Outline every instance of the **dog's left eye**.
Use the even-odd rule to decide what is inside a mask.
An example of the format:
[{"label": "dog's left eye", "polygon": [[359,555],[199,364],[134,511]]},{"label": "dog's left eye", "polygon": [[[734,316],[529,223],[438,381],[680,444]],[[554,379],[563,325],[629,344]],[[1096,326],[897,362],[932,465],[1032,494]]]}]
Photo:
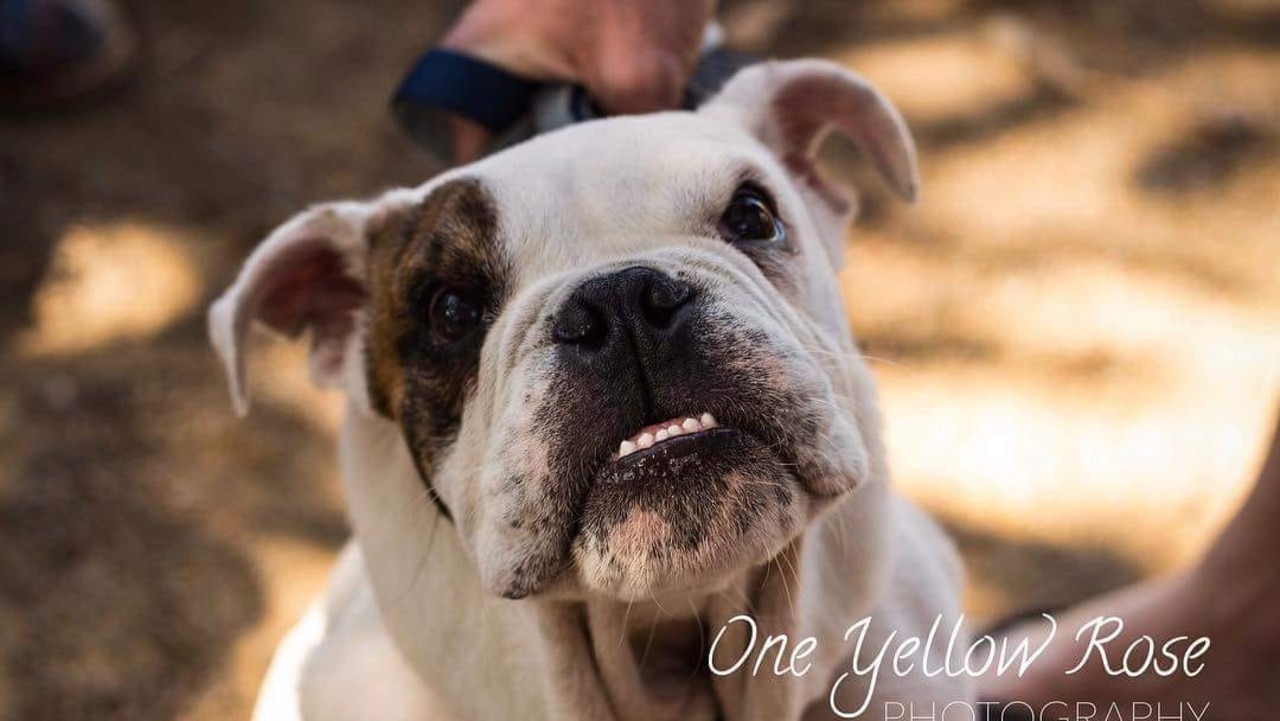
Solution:
[{"label": "dog's left eye", "polygon": [[775,242],[784,239],[784,229],[773,209],[773,202],[762,190],[751,185],[744,185],[737,190],[719,221],[719,230],[722,237],[731,242]]},{"label": "dog's left eye", "polygon": [[482,317],[481,305],[467,294],[449,287],[442,287],[435,294],[430,305],[429,317],[432,333],[439,343],[445,344],[457,342],[466,336],[480,324]]}]

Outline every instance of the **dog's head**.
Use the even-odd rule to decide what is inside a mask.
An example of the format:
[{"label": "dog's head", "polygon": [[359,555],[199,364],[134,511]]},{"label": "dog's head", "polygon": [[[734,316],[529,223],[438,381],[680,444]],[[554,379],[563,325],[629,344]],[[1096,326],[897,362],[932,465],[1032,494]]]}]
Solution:
[{"label": "dog's head", "polygon": [[251,255],[237,282],[211,310],[212,339],[227,365],[237,407],[244,411],[243,336],[253,320],[288,334],[310,331],[314,377],[345,388],[358,408],[397,426],[428,492],[457,527],[487,588],[512,598],[540,591],[597,592],[629,599],[711,583],[773,557],[828,503],[871,479],[866,406],[873,402],[841,306],[835,273],[854,199],[816,172],[812,154],[829,129],[849,135],[900,196],[914,197],[914,146],[896,110],[861,78],[829,62],[795,61],[748,68],[700,111],[610,119],[569,127],[443,175],[416,189],[391,191],[372,201],[339,203],[311,209],[279,228]]}]

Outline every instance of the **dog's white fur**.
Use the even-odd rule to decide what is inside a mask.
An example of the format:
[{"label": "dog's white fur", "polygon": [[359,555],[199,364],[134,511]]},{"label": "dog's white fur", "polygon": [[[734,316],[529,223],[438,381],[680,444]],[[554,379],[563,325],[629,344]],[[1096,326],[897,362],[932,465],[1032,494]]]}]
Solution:
[{"label": "dog's white fur", "polygon": [[[493,594],[504,547],[480,529],[457,528],[425,501],[423,484],[397,426],[372,412],[359,360],[365,319],[356,312],[352,327],[336,333],[316,332],[312,369],[318,381],[344,387],[351,399],[339,437],[340,460],[355,534],[333,573],[328,590],[281,644],[259,698],[256,719],[617,719],[712,718],[718,706],[725,719],[833,718],[826,699],[833,680],[848,664],[851,649],[842,641],[847,626],[870,614],[873,647],[895,630],[899,637],[925,636],[938,616],[950,621],[959,615],[960,565],[953,547],[931,521],[890,491],[870,378],[848,339],[828,351],[839,367],[827,369],[857,429],[847,447],[857,486],[810,519],[801,533],[778,542],[764,574],[751,576],[751,601],[743,602],[748,569],[701,592],[631,593],[628,601],[589,591],[572,601],[536,595],[514,602]],[[807,163],[828,126],[851,136],[901,196],[915,197],[914,150],[897,111],[858,77],[828,62],[798,61],[748,69],[703,110],[597,122],[559,132],[437,178],[418,189],[393,191],[370,203],[341,203],[306,213],[277,230],[250,258],[240,278],[210,312],[213,342],[227,366],[238,410],[247,410],[240,339],[252,318],[258,276],[271,272],[283,248],[322,237],[339,253],[352,276],[363,277],[362,227],[387,209],[413,204],[453,177],[480,177],[524,223],[541,218],[544,232],[523,234],[545,267],[519,271],[550,283],[559,269],[599,263],[638,250],[635,237],[616,237],[607,226],[617,218],[612,185],[543,188],[543,169],[555,165],[581,181],[638,163],[634,148],[672,147],[685,179],[715,176],[726,147],[786,178],[783,202],[806,209],[796,233],[814,238],[829,257],[808,262],[802,305],[825,327],[845,327],[831,268],[838,265],[850,204]],[[704,636],[745,610],[760,620],[761,632],[820,639],[811,670],[801,679],[735,674],[710,678],[705,687],[673,696],[654,695],[626,639],[670,621],[691,621]],[[886,674],[877,679],[876,700],[861,718],[881,718],[884,700],[967,701],[972,690],[964,679]],[[468,519],[484,501],[472,490],[444,487],[441,494]],[[870,679],[844,684],[842,708],[855,708]],[[557,243],[558,213],[572,214],[578,239]],[[450,463],[482,462],[479,457],[455,454]],[[641,190],[665,198],[659,186]]]}]

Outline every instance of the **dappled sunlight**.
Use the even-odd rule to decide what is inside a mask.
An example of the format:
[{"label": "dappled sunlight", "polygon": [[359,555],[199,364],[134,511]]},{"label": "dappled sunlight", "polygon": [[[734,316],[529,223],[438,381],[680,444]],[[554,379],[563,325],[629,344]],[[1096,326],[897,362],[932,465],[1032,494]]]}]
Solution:
[{"label": "dappled sunlight", "polygon": [[[1171,70],[1157,77],[1133,80],[1109,78],[1090,87],[1091,102],[992,139],[938,155],[925,154],[924,203],[904,219],[907,232],[930,238],[960,238],[977,248],[1028,247],[1044,240],[1072,237],[1085,246],[1122,249],[1158,243],[1175,256],[1198,251],[1211,241],[1219,254],[1226,235],[1247,248],[1261,243],[1273,247],[1277,217],[1257,205],[1275,197],[1277,164],[1264,162],[1243,170],[1257,174],[1241,187],[1209,188],[1210,199],[1184,199],[1185,208],[1155,205],[1132,184],[1135,172],[1155,152],[1207,123],[1242,122],[1264,137],[1280,137],[1280,89],[1261,81],[1266,73],[1280,77],[1280,53],[1223,53],[1208,55],[1197,66]],[[1224,202],[1233,208],[1224,215],[1220,206]],[[1241,202],[1254,204],[1253,208],[1238,208]],[[1184,230],[1180,225],[1190,220],[1193,226]]]},{"label": "dappled sunlight", "polygon": [[1092,404],[1077,402],[1074,407],[1038,396],[1022,385],[922,377],[914,373],[890,373],[883,384],[892,463],[899,485],[933,509],[1011,537],[1065,545],[1103,544],[1140,558],[1153,570],[1185,559],[1200,548],[1246,490],[1257,455],[1258,438],[1265,430],[1271,408],[1265,393],[1246,404],[1217,404],[1210,392],[1201,404],[1154,404],[1145,414],[1113,409],[1104,399]]},{"label": "dappled sunlight", "polygon": [[1017,28],[993,22],[984,30],[963,29],[900,41],[887,41],[860,46],[834,55],[836,59],[867,77],[915,122],[937,121],[972,109],[1013,103],[1035,92],[1035,80],[1023,56]]},{"label": "dappled sunlight", "polygon": [[[1093,591],[1185,562],[1200,552],[1248,491],[1280,389],[1280,162],[1280,51],[1209,49],[1192,64],[1177,63],[1134,77],[1098,74],[1054,45],[1051,61],[1021,51],[1018,23],[997,16],[949,32],[855,46],[836,54],[881,82],[923,137],[924,202],[852,233],[850,263],[842,277],[851,320],[880,379],[894,476],[898,484],[956,530],[975,573],[969,608],[987,616],[1030,601],[1061,602],[1066,591],[1042,592],[1071,557],[1111,557],[1130,571],[1099,576]],[[1067,99],[1052,112],[1029,112],[1048,81]],[[1060,549],[1065,553],[1018,572],[1031,548]]]},{"label": "dappled sunlight", "polygon": [[37,291],[33,303],[34,325],[17,341],[20,351],[31,355],[79,352],[120,340],[135,340],[148,338],[191,311],[203,292],[203,277],[191,252],[189,234],[178,229],[137,221],[120,221],[111,223],[74,225],[56,242],[50,271]]},{"label": "dappled sunlight", "polygon": [[1124,196],[1114,190],[1126,180],[1128,170],[1141,152],[1134,144],[1150,132],[1120,116],[1098,111],[1080,111],[1097,114],[1094,122],[1079,122],[1080,118],[1062,117],[985,143],[926,160],[925,194],[917,217],[907,222],[948,233],[978,244],[1020,244],[1032,242],[1043,232],[1084,234],[1096,230],[1099,223],[1114,222],[1116,214],[1124,210]]}]

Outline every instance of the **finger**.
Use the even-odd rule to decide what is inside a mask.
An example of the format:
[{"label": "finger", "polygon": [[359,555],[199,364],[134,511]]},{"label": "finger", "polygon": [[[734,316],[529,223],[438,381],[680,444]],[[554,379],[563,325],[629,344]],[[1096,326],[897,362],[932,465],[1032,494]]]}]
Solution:
[{"label": "finger", "polygon": [[671,109],[678,106],[689,72],[684,59],[661,50],[656,50],[623,57],[619,52],[608,52],[598,59],[595,71],[586,80],[587,91],[607,114],[633,114]]},{"label": "finger", "polygon": [[454,161],[457,165],[471,162],[482,156],[489,146],[491,139],[490,133],[480,125],[459,116],[450,116],[450,123]]},{"label": "finger", "polygon": [[[527,15],[531,10],[525,3],[497,1],[477,2],[470,5],[441,41],[441,47],[463,52],[521,77],[568,82],[575,76],[562,43],[555,42],[556,32]],[[451,116],[449,121],[454,161],[461,164],[476,160],[488,151],[494,135],[485,127],[461,116]]]}]

